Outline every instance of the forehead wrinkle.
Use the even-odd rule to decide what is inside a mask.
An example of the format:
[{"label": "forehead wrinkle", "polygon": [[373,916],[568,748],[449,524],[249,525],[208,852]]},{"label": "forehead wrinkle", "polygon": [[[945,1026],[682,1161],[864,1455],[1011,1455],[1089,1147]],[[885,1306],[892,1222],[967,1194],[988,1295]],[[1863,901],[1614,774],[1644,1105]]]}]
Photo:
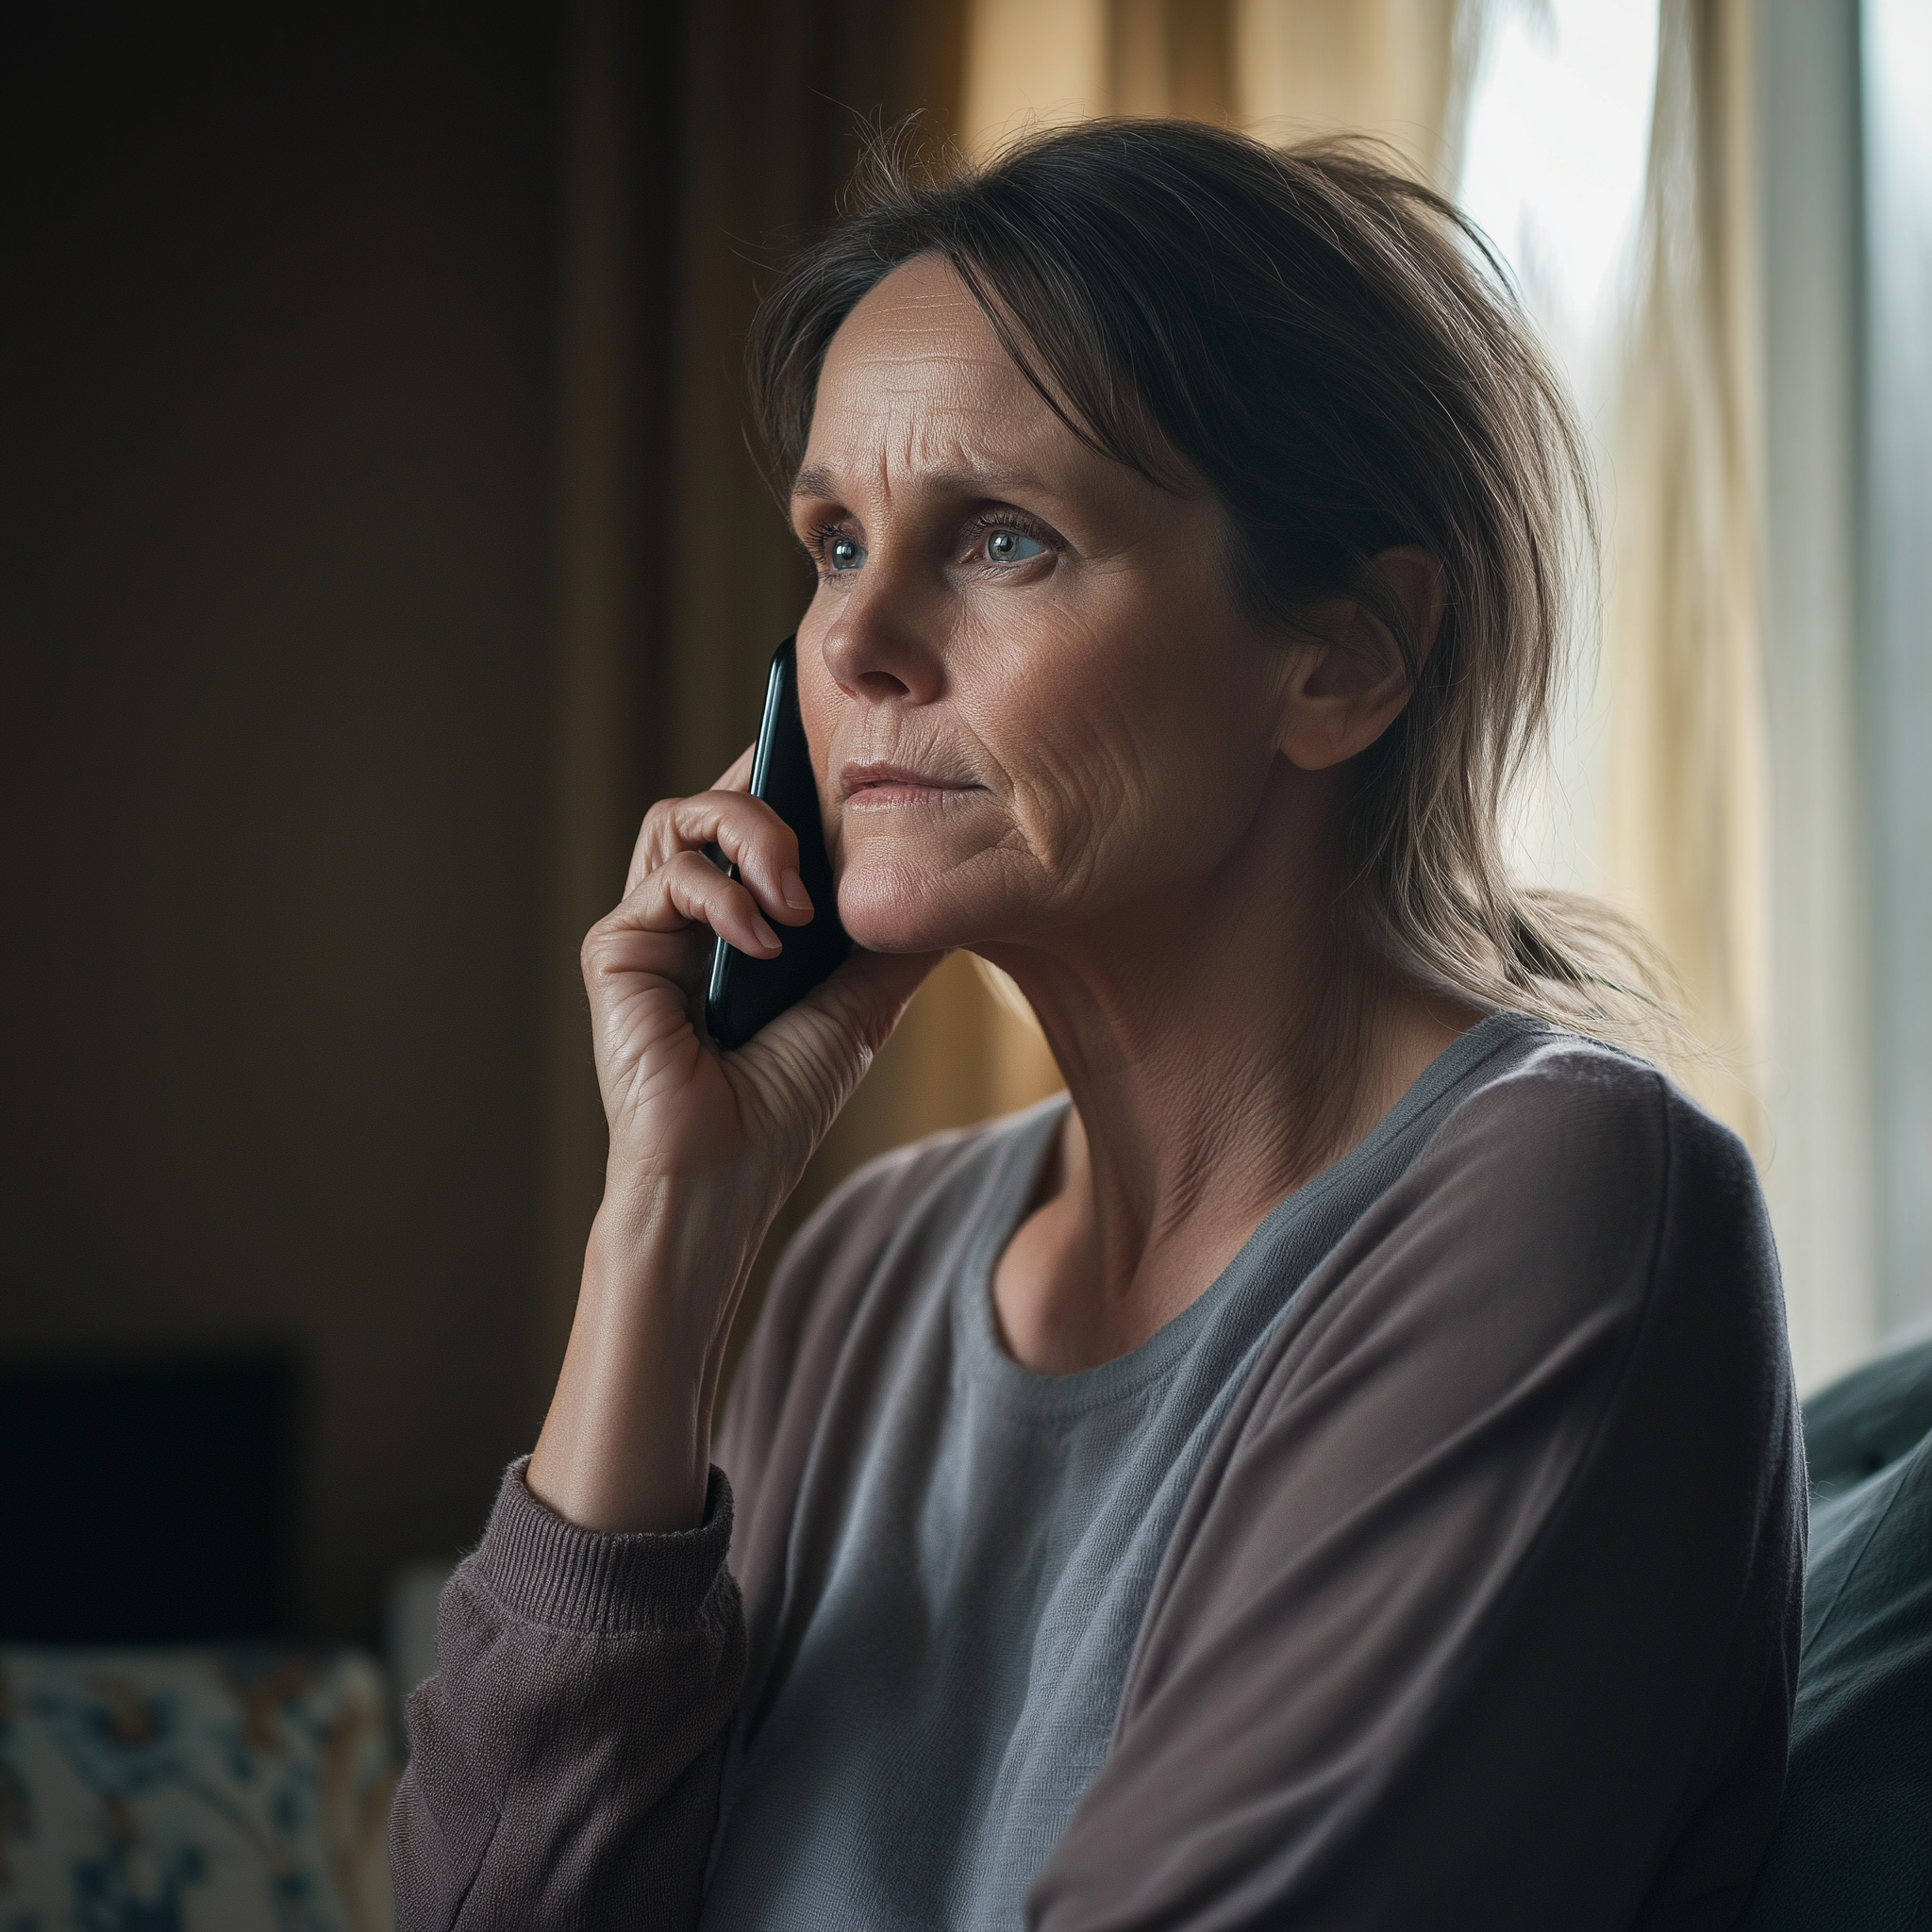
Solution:
[{"label": "forehead wrinkle", "polygon": [[937,346],[893,358],[853,357],[848,369],[828,369],[821,384],[822,396],[827,388],[839,392],[850,410],[856,389],[863,396],[862,412],[869,419],[1010,416],[1015,400],[1010,384],[1020,380],[1017,372]]},{"label": "forehead wrinkle", "polygon": [[980,311],[967,297],[958,302],[928,301],[916,308],[879,300],[876,289],[852,310],[835,332],[826,349],[824,369],[828,373],[842,361],[873,365],[874,373],[914,367],[924,372],[936,364],[969,369],[982,381],[988,375],[1024,380]]},{"label": "forehead wrinkle", "polygon": [[[1073,475],[1092,467],[1062,423],[1050,413],[999,341],[979,307],[948,269],[935,287],[933,263],[900,268],[868,293],[835,334],[822,369],[808,447],[792,496],[840,499],[853,490],[894,494],[894,485],[932,495],[1063,497]],[[1064,477],[1053,457],[1071,457],[1074,470]],[[1049,458],[1043,472],[1035,455]]]},{"label": "forehead wrinkle", "polygon": [[1025,382],[969,298],[947,299],[937,292],[911,302],[882,301],[876,289],[847,318],[829,344],[819,384],[821,403],[827,391],[860,387],[874,415],[882,405],[909,402],[924,410],[941,408],[986,412]]},{"label": "forehead wrinkle", "polygon": [[856,318],[866,329],[891,337],[931,337],[937,334],[949,338],[960,353],[1008,359],[984,310],[951,266],[918,258],[894,269],[862,296],[835,333],[834,341]]},{"label": "forehead wrinkle", "polygon": [[[989,416],[1004,426],[1007,420],[990,402],[957,397],[906,408],[904,398],[884,398],[859,412],[840,412],[840,433],[834,432],[832,448],[812,454],[797,474],[791,491],[793,498],[838,498],[860,472],[880,488],[915,484],[926,492],[994,497],[1023,487],[1036,491],[1048,486],[1037,471],[986,451],[987,442],[1002,440],[998,426],[989,438],[983,426]],[[814,427],[827,427],[822,417]]]}]

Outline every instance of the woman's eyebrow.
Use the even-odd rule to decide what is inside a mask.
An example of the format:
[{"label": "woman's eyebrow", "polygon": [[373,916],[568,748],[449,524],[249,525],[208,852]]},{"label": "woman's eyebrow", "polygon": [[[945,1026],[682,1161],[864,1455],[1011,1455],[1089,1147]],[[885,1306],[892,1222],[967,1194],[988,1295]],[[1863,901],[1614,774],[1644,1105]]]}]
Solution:
[{"label": "woman's eyebrow", "polygon": [[938,470],[922,474],[916,479],[922,487],[935,491],[979,497],[989,496],[1003,497],[1024,492],[1038,493],[1051,489],[1034,473],[1023,469],[987,468]]},{"label": "woman's eyebrow", "polygon": [[[1022,491],[1038,493],[1051,489],[1036,475],[1025,470],[957,468],[916,473],[910,480],[923,490],[966,496],[1002,496]],[[829,468],[813,463],[799,470],[791,488],[792,501],[810,498],[838,498],[842,494]]]}]

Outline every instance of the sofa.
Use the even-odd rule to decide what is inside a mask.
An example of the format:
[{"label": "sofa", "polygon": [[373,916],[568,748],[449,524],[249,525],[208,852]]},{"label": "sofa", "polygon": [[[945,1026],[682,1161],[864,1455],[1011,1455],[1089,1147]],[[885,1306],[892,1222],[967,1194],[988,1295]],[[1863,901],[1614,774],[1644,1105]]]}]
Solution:
[{"label": "sofa", "polygon": [[1812,1491],[1803,1641],[1786,1790],[1780,1819],[1743,1924],[1744,1932],[1899,1932],[1932,1925],[1932,1341],[1892,1350],[1813,1396],[1805,1406],[1805,1433]]}]

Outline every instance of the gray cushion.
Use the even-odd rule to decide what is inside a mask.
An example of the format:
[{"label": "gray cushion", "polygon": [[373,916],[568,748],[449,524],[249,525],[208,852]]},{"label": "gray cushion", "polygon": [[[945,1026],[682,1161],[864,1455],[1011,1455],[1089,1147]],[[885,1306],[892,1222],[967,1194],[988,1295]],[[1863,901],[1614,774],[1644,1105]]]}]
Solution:
[{"label": "gray cushion", "polygon": [[1784,1807],[1743,1927],[1749,1932],[1867,1932],[1932,1925],[1932,1439],[1925,1406],[1932,1397],[1932,1344],[1874,1362],[1807,1405],[1807,1443],[1817,1441],[1819,1487],[1814,1491],[1800,1673]]},{"label": "gray cushion", "polygon": [[1839,1494],[1907,1456],[1932,1429],[1932,1341],[1890,1351],[1811,1396],[1804,1406],[1804,1424],[1809,1478],[1815,1503]]}]

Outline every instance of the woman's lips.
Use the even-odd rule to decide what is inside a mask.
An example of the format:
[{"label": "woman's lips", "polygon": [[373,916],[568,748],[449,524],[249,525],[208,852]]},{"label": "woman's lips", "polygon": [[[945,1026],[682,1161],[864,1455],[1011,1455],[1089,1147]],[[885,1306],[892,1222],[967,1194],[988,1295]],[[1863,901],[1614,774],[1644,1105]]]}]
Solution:
[{"label": "woman's lips", "polygon": [[939,803],[981,789],[974,783],[946,778],[894,765],[879,763],[848,763],[841,772],[841,784],[847,808],[869,808]]}]

